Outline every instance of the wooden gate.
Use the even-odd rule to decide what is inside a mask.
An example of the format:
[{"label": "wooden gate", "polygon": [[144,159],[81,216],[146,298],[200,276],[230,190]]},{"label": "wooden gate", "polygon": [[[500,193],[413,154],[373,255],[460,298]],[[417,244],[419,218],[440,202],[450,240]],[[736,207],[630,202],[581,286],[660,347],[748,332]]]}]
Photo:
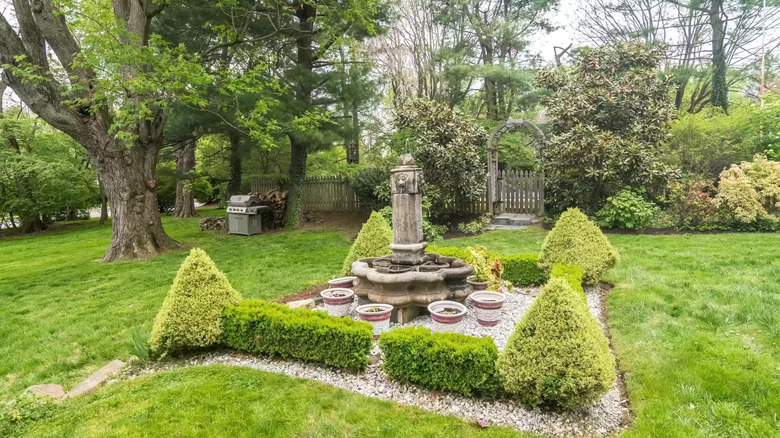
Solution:
[{"label": "wooden gate", "polygon": [[542,175],[532,171],[509,171],[503,170],[498,172],[497,187],[498,203],[497,212],[503,212],[521,214],[542,214],[544,210],[544,194],[543,179]]}]

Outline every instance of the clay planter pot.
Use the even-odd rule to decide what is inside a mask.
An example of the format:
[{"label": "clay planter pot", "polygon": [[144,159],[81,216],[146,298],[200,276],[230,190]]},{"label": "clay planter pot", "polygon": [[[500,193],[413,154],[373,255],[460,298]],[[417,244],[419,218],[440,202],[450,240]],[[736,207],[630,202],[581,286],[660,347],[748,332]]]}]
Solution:
[{"label": "clay planter pot", "polygon": [[388,304],[367,304],[356,307],[357,312],[361,320],[369,322],[373,325],[373,334],[375,339],[379,338],[382,332],[387,331],[389,328],[390,319],[393,308],[393,306]]},{"label": "clay planter pot", "polygon": [[445,332],[453,332],[458,330],[468,309],[462,304],[454,301],[437,301],[428,305],[428,309],[434,322],[434,331]]},{"label": "clay planter pot", "polygon": [[328,281],[329,288],[352,288],[357,277],[351,276],[344,277],[333,279]]},{"label": "clay planter pot", "polygon": [[501,309],[507,297],[502,293],[491,291],[478,291],[473,293],[469,296],[475,308],[475,315],[480,325],[485,326],[494,326],[498,324],[501,316]]},{"label": "clay planter pot", "polygon": [[474,280],[476,276],[470,276],[468,277],[467,278],[467,282],[471,287],[473,291],[482,291],[487,290],[489,282],[479,282]]},{"label": "clay planter pot", "polygon": [[343,288],[331,288],[322,291],[320,294],[323,299],[325,309],[329,315],[337,317],[342,317],[348,314],[349,310],[354,298],[354,290]]}]

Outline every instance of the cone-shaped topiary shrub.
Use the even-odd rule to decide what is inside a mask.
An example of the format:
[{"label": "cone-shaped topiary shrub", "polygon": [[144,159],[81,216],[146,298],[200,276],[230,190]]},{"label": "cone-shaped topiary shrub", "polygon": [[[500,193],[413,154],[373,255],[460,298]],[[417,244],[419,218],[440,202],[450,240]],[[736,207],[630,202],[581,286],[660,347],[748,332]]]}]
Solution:
[{"label": "cone-shaped topiary shrub", "polygon": [[352,263],[359,259],[369,257],[377,257],[389,254],[391,251],[389,246],[392,242],[392,230],[380,213],[376,212],[372,212],[367,222],[364,223],[343,264],[342,275],[348,275],[351,271]]},{"label": "cone-shaped topiary shrub", "polygon": [[551,231],[547,235],[543,244],[539,258],[539,266],[544,270],[549,273],[554,265],[560,263],[580,266],[583,270],[583,284],[588,285],[596,284],[605,272],[615,266],[619,260],[618,254],[602,231],[593,223],[578,208],[571,208],[562,214]]},{"label": "cone-shaped topiary shrub", "polygon": [[155,320],[150,341],[151,350],[157,355],[195,348],[211,346],[219,340],[221,333],[221,316],[226,306],[238,304],[241,299],[240,295],[230,284],[227,278],[215,265],[203,249],[194,248],[182,264]]},{"label": "cone-shaped topiary shrub", "polygon": [[571,408],[598,400],[611,388],[615,378],[615,361],[610,352],[608,342],[598,322],[590,315],[588,307],[581,294],[574,291],[565,279],[552,278],[515,328],[504,350],[500,353],[497,365],[506,391],[517,396],[523,401],[531,405],[544,405],[556,407]]}]

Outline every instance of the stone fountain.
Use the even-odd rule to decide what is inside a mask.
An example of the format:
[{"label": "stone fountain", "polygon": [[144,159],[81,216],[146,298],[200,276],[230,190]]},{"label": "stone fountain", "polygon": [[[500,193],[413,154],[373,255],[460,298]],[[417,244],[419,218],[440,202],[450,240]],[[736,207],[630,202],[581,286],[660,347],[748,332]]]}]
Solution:
[{"label": "stone fountain", "polygon": [[357,277],[354,288],[356,294],[360,297],[376,303],[390,304],[394,305],[393,321],[406,323],[414,319],[430,303],[441,300],[464,300],[472,291],[465,280],[474,270],[461,259],[424,252],[427,245],[423,238],[422,223],[422,169],[416,166],[412,156],[404,153],[399,160],[399,166],[391,171],[393,242],[390,246],[392,254],[381,257],[359,259],[352,264],[352,272]]}]

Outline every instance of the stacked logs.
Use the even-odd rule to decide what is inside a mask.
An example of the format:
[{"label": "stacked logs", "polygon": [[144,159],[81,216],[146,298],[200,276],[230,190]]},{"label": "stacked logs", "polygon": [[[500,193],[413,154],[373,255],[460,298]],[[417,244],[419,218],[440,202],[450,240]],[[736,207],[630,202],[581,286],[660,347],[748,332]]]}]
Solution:
[{"label": "stacked logs", "polygon": [[262,218],[261,218],[264,228],[280,228],[284,226],[286,214],[287,193],[275,189],[273,189],[264,193],[250,193],[250,195],[255,195],[259,197],[261,206],[262,204],[270,208],[266,210],[262,210]]},{"label": "stacked logs", "polygon": [[199,226],[201,231],[223,230],[227,230],[226,222],[226,218],[222,217],[211,217],[200,220]]}]

